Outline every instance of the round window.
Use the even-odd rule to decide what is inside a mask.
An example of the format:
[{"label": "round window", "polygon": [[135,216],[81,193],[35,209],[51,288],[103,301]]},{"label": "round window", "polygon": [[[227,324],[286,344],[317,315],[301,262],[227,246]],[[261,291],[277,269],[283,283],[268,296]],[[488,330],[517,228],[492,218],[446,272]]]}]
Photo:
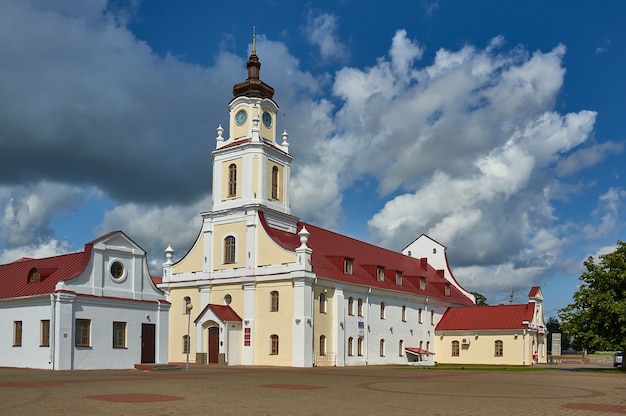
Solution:
[{"label": "round window", "polygon": [[114,279],[119,279],[123,277],[124,275],[124,267],[122,263],[118,261],[114,261],[111,265],[110,267],[110,271],[111,275]]},{"label": "round window", "polygon": [[232,298],[230,294],[226,294],[224,297],[224,301],[226,305],[230,305],[232,301]]}]

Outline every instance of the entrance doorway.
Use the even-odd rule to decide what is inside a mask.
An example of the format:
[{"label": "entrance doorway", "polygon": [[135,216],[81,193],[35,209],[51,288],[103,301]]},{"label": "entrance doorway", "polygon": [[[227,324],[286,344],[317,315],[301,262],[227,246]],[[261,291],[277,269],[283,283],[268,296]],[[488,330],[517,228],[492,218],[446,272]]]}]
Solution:
[{"label": "entrance doorway", "polygon": [[155,363],[155,330],[156,324],[150,324],[142,323],[141,350],[141,363]]},{"label": "entrance doorway", "polygon": [[211,327],[207,329],[209,333],[208,344],[208,363],[213,363],[217,364],[219,355],[219,327]]}]

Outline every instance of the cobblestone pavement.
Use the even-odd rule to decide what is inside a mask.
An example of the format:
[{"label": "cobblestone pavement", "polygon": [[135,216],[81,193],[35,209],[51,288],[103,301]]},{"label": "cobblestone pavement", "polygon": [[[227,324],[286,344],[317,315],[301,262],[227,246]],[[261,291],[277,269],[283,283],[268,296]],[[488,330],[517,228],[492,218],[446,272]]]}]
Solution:
[{"label": "cobblestone pavement", "polygon": [[243,415],[369,415],[377,414],[466,415],[603,415],[626,413],[626,373],[606,372],[607,368],[586,368],[592,371],[582,371],[574,366],[553,366],[542,371],[492,371],[425,369],[410,367],[369,366],[365,367],[296,369],[292,368],[193,366],[188,370],[154,371],[113,370],[103,371],[54,371],[0,368],[0,415],[83,415],[181,415],[204,414]]}]

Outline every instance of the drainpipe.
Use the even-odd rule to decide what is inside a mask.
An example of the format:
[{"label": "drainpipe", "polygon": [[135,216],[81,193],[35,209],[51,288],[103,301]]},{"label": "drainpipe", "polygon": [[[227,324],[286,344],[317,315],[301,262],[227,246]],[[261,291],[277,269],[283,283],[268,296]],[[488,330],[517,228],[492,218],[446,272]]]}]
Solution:
[{"label": "drainpipe", "polygon": [[49,333],[49,364],[51,364],[53,371],[55,368],[55,338],[56,340],[55,333],[56,333],[55,328],[56,305],[55,298],[55,294],[50,294],[51,308],[51,315]]},{"label": "drainpipe", "polygon": [[525,328],[523,331],[523,365],[526,365],[526,334],[527,330]]},{"label": "drainpipe", "polygon": [[365,343],[366,361],[366,365],[368,365],[369,361],[369,334],[370,330],[369,325],[369,296],[371,292],[371,287],[368,287],[368,291],[366,295],[365,310],[365,338],[366,342]]}]

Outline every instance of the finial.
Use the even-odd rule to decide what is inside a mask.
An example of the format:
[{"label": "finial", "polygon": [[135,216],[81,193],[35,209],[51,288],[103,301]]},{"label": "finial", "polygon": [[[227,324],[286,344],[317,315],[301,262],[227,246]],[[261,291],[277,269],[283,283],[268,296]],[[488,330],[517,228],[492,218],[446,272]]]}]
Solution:
[{"label": "finial", "polygon": [[252,53],[253,55],[256,54],[256,29],[254,25],[253,27],[253,34],[252,49]]}]

